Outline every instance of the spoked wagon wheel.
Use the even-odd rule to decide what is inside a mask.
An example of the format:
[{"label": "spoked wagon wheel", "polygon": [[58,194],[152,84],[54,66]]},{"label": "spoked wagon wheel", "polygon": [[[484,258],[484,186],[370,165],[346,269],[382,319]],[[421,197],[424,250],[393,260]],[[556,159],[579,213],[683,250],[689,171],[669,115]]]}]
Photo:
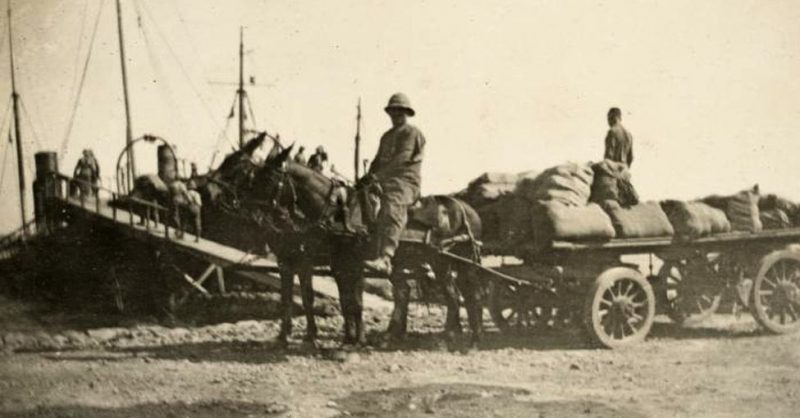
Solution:
[{"label": "spoked wagon wheel", "polygon": [[607,270],[597,277],[586,298],[584,309],[584,323],[591,338],[596,342],[610,348],[621,347],[642,341],[650,331],[655,313],[655,297],[651,286],[640,273],[632,269],[624,267],[616,267]]},{"label": "spoked wagon wheel", "polygon": [[705,263],[701,260],[666,260],[660,269],[658,275],[665,287],[666,314],[676,323],[682,325],[688,325],[698,323],[708,318],[718,310],[724,289],[724,285],[719,283],[715,276],[711,265]]},{"label": "spoked wagon wheel", "polygon": [[535,290],[531,288],[520,288],[512,285],[490,282],[489,311],[493,321],[501,332],[511,332],[528,328],[536,328],[543,329],[557,326],[565,320],[556,303],[556,294],[546,290]]},{"label": "spoked wagon wheel", "polygon": [[788,250],[779,250],[771,253],[762,258],[758,272],[754,282],[751,297],[750,309],[753,316],[758,323],[770,332],[779,334],[791,332],[800,329],[800,253]]}]

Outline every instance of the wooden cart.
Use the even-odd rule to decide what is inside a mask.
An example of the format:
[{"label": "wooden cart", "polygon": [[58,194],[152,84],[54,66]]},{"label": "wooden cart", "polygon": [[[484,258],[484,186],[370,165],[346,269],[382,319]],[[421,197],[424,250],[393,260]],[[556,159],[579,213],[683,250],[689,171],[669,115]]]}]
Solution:
[{"label": "wooden cart", "polygon": [[[737,296],[741,305],[747,307],[759,325],[771,333],[786,333],[800,329],[800,244],[800,228],[756,232],[732,232],[690,240],[674,238],[616,239],[600,243],[555,242],[547,249],[537,251],[521,265],[508,265],[482,270],[491,280],[489,310],[494,321],[503,332],[518,327],[546,327],[562,324],[583,325],[593,341],[607,347],[619,347],[642,341],[650,331],[656,313],[665,313],[677,323],[688,323],[698,321],[714,313],[719,307],[722,294],[727,289]],[[636,254],[656,256],[664,262],[656,274],[645,275],[637,265],[623,262],[622,256]]]}]

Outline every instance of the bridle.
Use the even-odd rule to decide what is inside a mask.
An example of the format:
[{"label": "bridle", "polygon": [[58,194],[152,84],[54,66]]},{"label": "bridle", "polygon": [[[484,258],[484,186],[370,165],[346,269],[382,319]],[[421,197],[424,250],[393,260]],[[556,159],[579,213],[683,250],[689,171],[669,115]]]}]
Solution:
[{"label": "bridle", "polygon": [[[266,213],[275,213],[275,211],[282,208],[280,204],[281,200],[284,195],[284,190],[288,188],[289,198],[289,203],[286,208],[291,218],[299,222],[302,211],[298,211],[298,197],[297,186],[291,174],[286,170],[284,165],[274,168],[263,168],[272,170],[277,178],[274,178],[275,183],[274,190],[270,196],[265,200],[258,200],[252,199],[251,202],[263,208]],[[329,221],[331,213],[331,209],[337,209],[334,200],[334,194],[337,189],[344,186],[338,183],[334,180],[332,180],[324,199],[324,206],[320,209],[319,214],[313,219],[305,221],[301,231],[323,230],[328,229],[327,221]]]}]

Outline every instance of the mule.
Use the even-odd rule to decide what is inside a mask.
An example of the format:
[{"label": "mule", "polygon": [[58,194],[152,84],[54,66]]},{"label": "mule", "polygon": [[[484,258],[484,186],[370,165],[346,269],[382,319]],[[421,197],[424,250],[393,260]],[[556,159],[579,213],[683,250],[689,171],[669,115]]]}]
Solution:
[{"label": "mule", "polygon": [[[257,170],[246,199],[250,210],[261,212],[261,222],[267,231],[267,240],[275,251],[281,268],[283,312],[280,338],[285,340],[291,332],[291,299],[293,292],[293,272],[299,272],[304,305],[309,326],[305,339],[312,340],[317,336],[312,310],[314,296],[311,281],[314,264],[320,262],[319,255],[327,253],[327,258],[338,287],[344,323],[344,344],[366,344],[365,333],[362,319],[364,278],[362,263],[369,250],[366,219],[370,209],[361,207],[356,196],[359,192],[336,182],[290,159],[292,147],[281,149],[277,143],[263,165]],[[410,293],[407,280],[424,272],[423,264],[431,264],[448,309],[444,335],[449,339],[460,333],[459,306],[459,289],[464,298],[469,318],[472,345],[478,344],[482,331],[481,286],[476,272],[441,256],[433,246],[422,244],[423,239],[443,243],[453,240],[449,247],[451,252],[480,261],[477,245],[481,230],[480,218],[473,208],[463,202],[447,196],[424,198],[423,210],[410,212],[406,234],[426,238],[413,240],[403,239],[393,261],[394,271],[391,277],[395,304],[387,331],[389,341],[403,340],[406,333]],[[465,240],[454,240],[466,236]]]}]

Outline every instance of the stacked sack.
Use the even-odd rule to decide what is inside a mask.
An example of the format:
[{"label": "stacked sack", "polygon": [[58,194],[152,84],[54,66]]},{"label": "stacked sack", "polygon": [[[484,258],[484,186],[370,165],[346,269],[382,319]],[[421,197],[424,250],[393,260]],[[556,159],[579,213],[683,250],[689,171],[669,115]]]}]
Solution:
[{"label": "stacked sack", "polygon": [[760,218],[759,207],[759,190],[757,185],[752,188],[742,191],[733,195],[725,196],[713,195],[700,200],[704,203],[723,211],[727,218],[733,231],[758,232],[764,229]]},{"label": "stacked sack", "polygon": [[599,204],[605,212],[609,216],[617,237],[628,238],[639,238],[672,236],[674,232],[669,220],[659,204],[652,202],[640,203],[639,198],[630,180],[630,174],[627,164],[606,159],[592,165],[594,179],[592,183],[590,200]]},{"label": "stacked sack", "polygon": [[779,229],[800,226],[800,205],[797,204],[785,198],[773,194],[769,194],[760,197],[758,205],[759,213],[759,217],[764,229]]},{"label": "stacked sack", "polygon": [[456,194],[456,196],[476,207],[479,207],[494,202],[503,195],[513,192],[519,175],[514,173],[491,172],[487,172],[482,174],[470,182],[466,189]]},{"label": "stacked sack", "polygon": [[594,180],[591,187],[591,201],[599,203],[610,200],[619,202],[623,206],[629,206],[636,205],[639,200],[638,195],[631,182],[631,176],[627,165],[623,163],[607,159],[603,161],[593,164],[592,169],[594,173]]},{"label": "stacked sack", "polygon": [[566,163],[546,170],[536,177],[520,180],[516,190],[516,198],[526,205],[531,236],[528,242],[532,242],[538,248],[545,248],[554,240],[603,241],[615,237],[615,230],[608,215],[596,203],[589,203],[594,174],[589,164]]},{"label": "stacked sack", "polygon": [[687,238],[691,239],[709,235],[716,233],[722,233],[731,231],[731,225],[723,211],[719,209],[712,207],[702,202],[685,202],[674,200],[667,200],[660,203],[668,218],[676,234],[680,238]]},{"label": "stacked sack", "polygon": [[467,188],[455,194],[456,197],[464,201],[475,209],[481,218],[483,226],[483,232],[482,239],[486,242],[498,243],[516,240],[515,236],[520,234],[510,226],[518,224],[509,206],[513,207],[515,198],[513,193],[519,180],[536,174],[529,171],[519,173],[486,172],[469,182]]}]

